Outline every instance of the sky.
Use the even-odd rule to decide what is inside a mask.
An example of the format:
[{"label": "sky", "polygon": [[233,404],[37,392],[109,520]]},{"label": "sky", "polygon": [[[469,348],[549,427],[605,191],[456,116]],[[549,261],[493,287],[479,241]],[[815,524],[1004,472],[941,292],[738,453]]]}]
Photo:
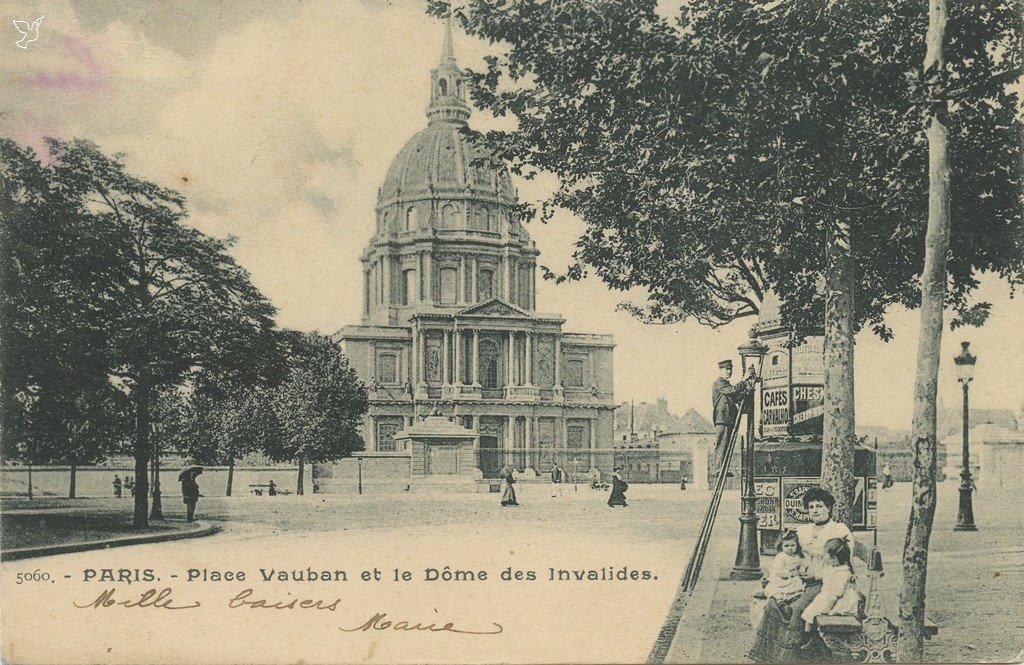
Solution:
[{"label": "sky", "polygon": [[[126,153],[128,166],[139,175],[180,191],[189,199],[190,222],[206,234],[239,238],[233,253],[279,310],[280,325],[329,333],[360,319],[362,272],[357,258],[373,232],[376,192],[394,155],[426,122],[429,72],[439,58],[444,25],[425,15],[423,0],[246,1],[133,3],[96,0],[6,0],[0,10],[0,134],[39,148],[43,136],[90,138],[106,151]],[[615,309],[622,300],[642,298],[643,292],[615,293],[591,276],[579,283],[557,285],[538,279],[538,310],[565,315],[567,330],[614,334],[616,400],[651,401],[662,395],[679,414],[691,408],[710,416],[710,390],[720,358],[734,357],[753,320],[748,318],[716,330],[690,322],[668,326],[646,325]],[[947,331],[943,338],[940,397],[947,406],[960,403],[952,359],[965,339],[979,359],[971,396],[974,407],[1024,409],[1024,301],[996,279],[985,277],[978,297],[993,303],[993,316],[982,329]],[[858,423],[910,429],[919,313],[895,311],[888,319],[897,337],[887,344],[865,332],[858,338],[855,369]],[[557,270],[566,266],[583,222],[563,213],[550,223],[527,226],[541,252],[540,263]],[[457,33],[454,44],[460,66],[479,69],[491,46]],[[32,21],[42,16],[38,40],[18,49],[12,19]],[[517,183],[522,200],[540,201],[551,188],[550,179]],[[510,126],[477,110],[470,122],[479,129]]]}]

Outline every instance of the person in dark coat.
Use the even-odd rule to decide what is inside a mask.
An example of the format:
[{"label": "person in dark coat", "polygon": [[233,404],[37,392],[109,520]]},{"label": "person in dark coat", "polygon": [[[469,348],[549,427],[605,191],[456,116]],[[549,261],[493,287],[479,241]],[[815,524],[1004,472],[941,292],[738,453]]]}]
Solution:
[{"label": "person in dark coat", "polygon": [[271,479],[268,484],[268,496],[277,496],[277,488],[275,482]]},{"label": "person in dark coat", "polygon": [[551,482],[554,484],[559,485],[557,492],[552,494],[552,498],[562,494],[562,489],[560,485],[565,482],[565,474],[563,470],[559,465],[558,462],[554,462],[550,472]]},{"label": "person in dark coat", "polygon": [[122,481],[120,477],[115,474],[115,478],[113,482],[113,490],[115,498],[122,498]]},{"label": "person in dark coat", "polygon": [[197,476],[202,473],[202,469],[197,468],[187,470],[179,476],[181,482],[183,501],[187,509],[187,522],[193,522],[195,510],[200,494],[199,487],[196,480]]},{"label": "person in dark coat", "polygon": [[516,499],[516,494],[513,486],[515,482],[512,466],[506,465],[501,471],[505,485],[501,503],[503,507],[519,505]]},{"label": "person in dark coat", "polygon": [[628,488],[628,484],[623,480],[620,474],[622,468],[617,466],[613,469],[611,493],[608,502],[609,507],[620,506],[627,507],[625,492]]},{"label": "person in dark coat", "polygon": [[729,382],[733,372],[733,365],[732,360],[725,359],[718,363],[720,375],[714,383],[712,389],[713,411],[713,419],[717,434],[714,455],[713,473],[716,477],[724,464],[727,445],[732,433],[732,429],[736,421],[739,404],[748,389],[748,385],[746,379],[734,385]]}]

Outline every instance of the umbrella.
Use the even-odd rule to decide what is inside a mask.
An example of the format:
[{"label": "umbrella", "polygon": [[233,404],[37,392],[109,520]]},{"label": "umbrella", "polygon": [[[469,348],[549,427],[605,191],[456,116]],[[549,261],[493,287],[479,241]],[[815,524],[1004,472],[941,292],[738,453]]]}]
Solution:
[{"label": "umbrella", "polygon": [[199,466],[190,466],[185,469],[179,474],[178,479],[183,480],[187,476],[193,476],[201,474],[203,471],[203,467]]}]

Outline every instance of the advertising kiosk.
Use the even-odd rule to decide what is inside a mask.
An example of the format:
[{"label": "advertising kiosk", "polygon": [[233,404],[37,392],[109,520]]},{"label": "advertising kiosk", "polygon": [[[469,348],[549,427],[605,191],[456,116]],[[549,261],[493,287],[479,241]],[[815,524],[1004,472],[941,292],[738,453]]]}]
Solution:
[{"label": "advertising kiosk", "polygon": [[[824,338],[820,335],[808,336],[799,344],[792,333],[782,326],[777,297],[769,293],[764,301],[760,318],[750,333],[767,348],[762,367],[762,378],[755,396],[757,430],[754,449],[754,474],[755,504],[762,551],[772,552],[780,531],[809,521],[802,504],[802,496],[809,488],[820,485],[824,404]],[[855,449],[854,466],[856,493],[852,529],[857,530],[873,530],[876,525],[876,476],[874,451],[859,446]]]}]

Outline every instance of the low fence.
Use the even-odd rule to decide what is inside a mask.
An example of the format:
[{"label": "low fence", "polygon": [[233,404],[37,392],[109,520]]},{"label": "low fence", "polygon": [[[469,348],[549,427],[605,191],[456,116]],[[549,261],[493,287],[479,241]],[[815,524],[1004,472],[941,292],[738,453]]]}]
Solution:
[{"label": "low fence", "polygon": [[[30,472],[34,496],[68,497],[72,470],[66,466],[34,466],[30,469],[26,466],[0,466],[0,494],[24,496],[28,493]],[[298,466],[236,467],[233,474],[232,491],[233,496],[252,495],[251,485],[267,485],[272,480],[280,490],[296,492]],[[116,475],[123,483],[126,478],[134,477],[134,467],[125,465],[96,467],[77,467],[75,475],[76,497],[114,497],[113,483]],[[197,478],[201,493],[209,497],[226,495],[228,467],[204,467],[204,473]],[[161,496],[166,497],[181,497],[181,490],[178,475],[183,468],[179,465],[160,468]],[[306,465],[304,483],[306,492],[313,492],[312,465]],[[122,490],[122,497],[130,497],[130,491]]]}]

